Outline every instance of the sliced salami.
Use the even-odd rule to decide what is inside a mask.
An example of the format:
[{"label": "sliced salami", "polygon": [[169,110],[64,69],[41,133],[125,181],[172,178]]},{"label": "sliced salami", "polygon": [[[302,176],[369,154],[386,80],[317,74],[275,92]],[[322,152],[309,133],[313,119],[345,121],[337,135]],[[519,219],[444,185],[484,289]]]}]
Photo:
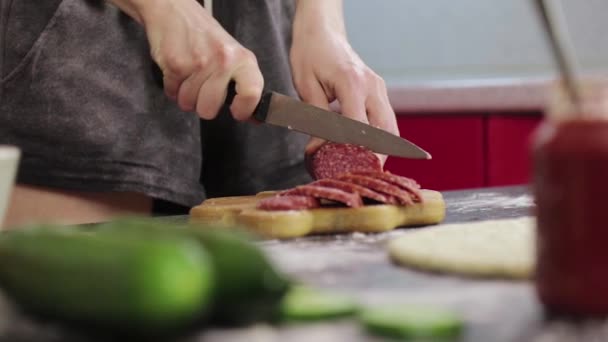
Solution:
[{"label": "sliced salami", "polygon": [[333,143],[330,142],[323,145],[307,159],[307,166],[309,171],[314,179],[337,178],[340,174],[351,173],[357,171],[364,171],[379,172],[383,171],[380,159],[374,153],[368,149],[357,145]]},{"label": "sliced salami", "polygon": [[364,198],[367,198],[380,203],[391,204],[397,204],[397,201],[395,197],[384,194],[354,183],[350,182],[343,181],[335,179],[323,179],[315,181],[310,185],[319,185],[321,186],[339,189],[351,193],[355,193]]},{"label": "sliced salami", "polygon": [[290,195],[310,196],[321,199],[325,199],[345,204],[346,206],[355,208],[363,206],[361,196],[355,193],[350,193],[339,189],[316,185],[307,184],[307,185],[298,186],[292,189],[281,192],[280,195]]},{"label": "sliced salami", "polygon": [[336,178],[340,180],[349,182],[363,186],[375,191],[396,197],[399,204],[407,205],[415,203],[409,193],[392,184],[387,182],[373,177],[361,175],[349,174],[344,174]]},{"label": "sliced salami", "polygon": [[356,171],[351,174],[358,175],[367,176],[379,179],[395,185],[406,191],[408,191],[412,196],[415,202],[419,202],[423,199],[420,190],[420,186],[415,180],[405,177],[393,174],[389,172],[378,172],[360,171]]},{"label": "sliced salami", "polygon": [[320,204],[318,199],[311,196],[292,195],[278,196],[279,195],[267,198],[266,198],[257,203],[257,208],[263,210],[272,210],[270,211],[279,210],[300,210],[318,208]]}]

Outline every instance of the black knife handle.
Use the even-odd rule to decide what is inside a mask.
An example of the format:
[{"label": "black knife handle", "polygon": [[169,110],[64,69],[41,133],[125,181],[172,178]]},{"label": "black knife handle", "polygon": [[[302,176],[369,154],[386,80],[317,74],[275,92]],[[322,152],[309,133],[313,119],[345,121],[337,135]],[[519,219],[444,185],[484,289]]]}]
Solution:
[{"label": "black knife handle", "polygon": [[224,103],[224,107],[228,110],[234,99],[237,93],[236,92],[236,85],[235,81],[231,80],[228,85],[226,97]]},{"label": "black knife handle", "polygon": [[[272,96],[272,92],[264,90],[261,97],[260,101],[256,107],[253,113],[252,117],[258,121],[263,122],[266,120]],[[236,94],[236,85],[235,81],[231,80],[228,85],[226,99],[225,98],[224,109],[229,111],[229,108],[233,101]]]},{"label": "black knife handle", "polygon": [[[263,91],[261,99],[256,108],[252,116],[257,120],[261,122],[265,121],[267,116],[271,98],[272,97],[272,93],[268,91]],[[228,83],[226,98],[223,105],[222,110],[230,112],[229,106],[230,107],[236,95],[236,82],[232,80]],[[160,88],[164,87],[163,77],[161,69],[159,68],[157,64],[153,63],[152,68],[152,75],[155,82]]]},{"label": "black knife handle", "polygon": [[264,91],[262,94],[260,101],[257,106],[253,114],[253,116],[256,120],[261,122],[265,122],[267,117],[273,93],[269,91]]},{"label": "black knife handle", "polygon": [[156,85],[160,87],[162,90],[164,87],[163,74],[161,69],[160,68],[156,63],[152,63],[151,66],[151,71],[153,79]]}]

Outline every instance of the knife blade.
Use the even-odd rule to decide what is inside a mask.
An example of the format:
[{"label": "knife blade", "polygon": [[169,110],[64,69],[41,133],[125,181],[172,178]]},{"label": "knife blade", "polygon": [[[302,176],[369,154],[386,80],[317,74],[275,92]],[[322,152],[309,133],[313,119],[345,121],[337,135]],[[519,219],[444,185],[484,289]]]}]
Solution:
[{"label": "knife blade", "polygon": [[[325,110],[305,103],[297,99],[272,91],[264,91],[260,101],[253,114],[254,118],[258,121],[286,128],[337,143],[348,143],[366,147],[377,153],[411,159],[432,159],[430,154],[410,141],[386,131],[347,117],[335,112]],[[225,106],[229,107],[236,93],[233,81],[229,85]]]}]

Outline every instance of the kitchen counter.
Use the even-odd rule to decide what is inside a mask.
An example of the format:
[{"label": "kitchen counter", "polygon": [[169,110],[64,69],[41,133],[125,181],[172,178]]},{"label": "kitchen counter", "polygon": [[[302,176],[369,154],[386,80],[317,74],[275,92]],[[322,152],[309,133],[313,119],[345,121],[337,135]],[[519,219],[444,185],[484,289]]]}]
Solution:
[{"label": "kitchen counter", "polygon": [[[392,303],[417,303],[437,305],[451,308],[461,313],[467,322],[467,328],[462,341],[478,342],[545,341],[574,341],[576,336],[570,326],[560,322],[544,323],[531,282],[519,281],[479,280],[414,271],[395,266],[389,261],[384,246],[386,241],[403,233],[403,228],[394,231],[380,234],[363,234],[359,233],[331,236],[319,236],[283,241],[268,241],[260,243],[282,270],[302,281],[315,286],[351,294],[363,302],[371,304]],[[184,342],[211,341],[294,341],[382,341],[365,335],[350,320],[336,322],[275,328],[264,324],[245,328],[228,330],[213,329],[183,339]],[[448,208],[446,223],[465,222],[487,219],[509,218],[529,215],[532,204],[532,199],[526,188],[521,186],[462,191],[444,192]],[[0,338],[10,341],[87,341],[84,337],[48,324],[36,323],[10,310],[6,301],[2,301],[0,307],[3,316],[0,320]],[[607,334],[608,328],[597,329],[591,326],[579,331],[589,337],[593,334]],[[604,335],[597,340],[607,340]]]},{"label": "kitchen counter", "polygon": [[489,79],[479,79],[443,81],[424,81],[405,83],[389,82],[387,86],[390,100],[395,112],[402,115],[409,113],[432,113],[488,111],[506,111],[527,114],[537,112],[543,108],[545,101],[545,95],[554,81],[549,78],[491,78]]}]

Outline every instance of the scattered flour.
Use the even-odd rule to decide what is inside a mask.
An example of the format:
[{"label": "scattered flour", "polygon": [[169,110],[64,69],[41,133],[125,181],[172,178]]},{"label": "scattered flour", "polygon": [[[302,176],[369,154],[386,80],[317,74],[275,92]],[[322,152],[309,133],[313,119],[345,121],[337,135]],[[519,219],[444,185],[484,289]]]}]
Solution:
[{"label": "scattered flour", "polygon": [[511,209],[524,208],[533,206],[534,202],[531,195],[526,194],[515,197],[502,195],[499,193],[480,193],[472,194],[457,201],[451,206],[448,202],[449,210],[456,213],[474,212],[496,210],[496,208]]}]

